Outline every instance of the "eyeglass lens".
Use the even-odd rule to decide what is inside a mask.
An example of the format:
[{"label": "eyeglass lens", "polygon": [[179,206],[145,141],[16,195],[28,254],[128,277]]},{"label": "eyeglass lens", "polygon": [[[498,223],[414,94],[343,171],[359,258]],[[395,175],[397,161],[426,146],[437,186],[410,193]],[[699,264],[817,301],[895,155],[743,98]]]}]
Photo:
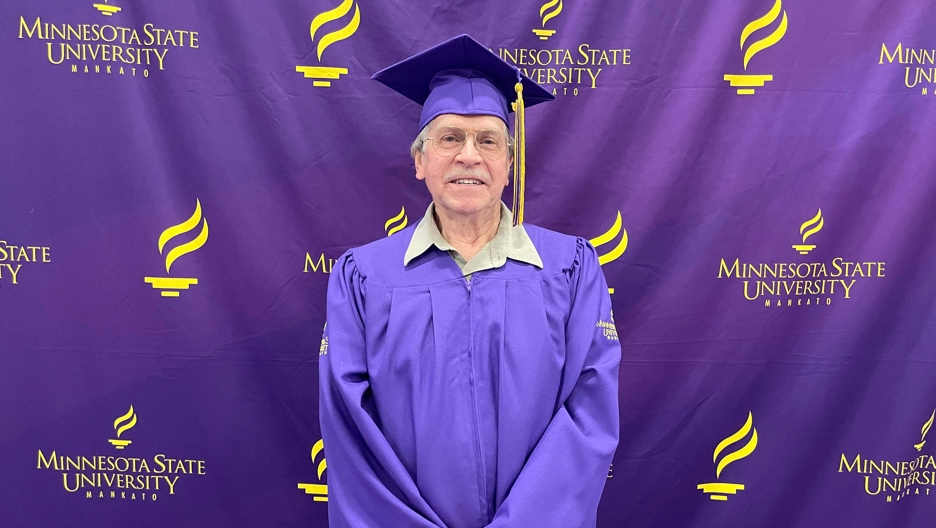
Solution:
[{"label": "eyeglass lens", "polygon": [[[441,127],[432,133],[431,140],[433,147],[440,156],[450,156],[460,152],[467,142],[468,132],[458,127]],[[473,133],[476,149],[484,156],[489,159],[495,160],[504,156],[507,151],[507,138],[503,132],[492,130],[479,130]]]}]

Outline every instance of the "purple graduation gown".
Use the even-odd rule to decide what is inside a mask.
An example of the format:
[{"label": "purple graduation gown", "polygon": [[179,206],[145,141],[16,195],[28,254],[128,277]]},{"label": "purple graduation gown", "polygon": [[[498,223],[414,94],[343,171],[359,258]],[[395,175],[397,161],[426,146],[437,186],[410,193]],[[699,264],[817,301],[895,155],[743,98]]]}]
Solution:
[{"label": "purple graduation gown", "polygon": [[468,282],[450,255],[433,247],[403,267],[404,255],[415,225],[391,237],[348,251],[334,264],[327,295],[327,346],[320,353],[320,417],[328,468],[330,527],[569,528],[595,526],[597,506],[618,440],[618,373],[621,351],[613,325],[609,293],[594,250],[586,240],[523,224],[543,260],[544,268],[508,259],[503,267],[475,272]]}]

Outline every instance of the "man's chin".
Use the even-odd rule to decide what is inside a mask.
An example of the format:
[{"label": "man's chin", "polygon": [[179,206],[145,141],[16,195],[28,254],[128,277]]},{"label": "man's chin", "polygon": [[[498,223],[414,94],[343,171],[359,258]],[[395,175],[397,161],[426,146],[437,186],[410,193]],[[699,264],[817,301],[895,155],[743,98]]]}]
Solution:
[{"label": "man's chin", "polygon": [[469,197],[443,199],[441,206],[449,213],[466,216],[472,216],[485,211],[499,205],[497,201],[491,202],[488,196],[483,198],[473,199]]}]

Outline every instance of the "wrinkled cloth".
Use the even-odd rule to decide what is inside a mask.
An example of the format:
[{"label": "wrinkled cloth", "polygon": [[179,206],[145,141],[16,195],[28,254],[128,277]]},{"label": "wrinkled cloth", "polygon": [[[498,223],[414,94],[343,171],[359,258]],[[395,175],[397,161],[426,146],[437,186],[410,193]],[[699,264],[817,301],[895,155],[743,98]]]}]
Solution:
[{"label": "wrinkled cloth", "polygon": [[415,227],[345,253],[334,265],[328,288],[326,333],[320,353],[320,417],[328,468],[330,527],[518,527],[555,528],[594,527],[597,507],[619,435],[617,378],[621,354],[606,283],[593,248],[586,241],[526,224],[526,230],[542,258],[543,268],[509,259],[501,267],[476,272],[468,282],[448,252],[433,248],[401,266]]},{"label": "wrinkled cloth", "polygon": [[424,216],[417,225],[404,255],[404,266],[433,246],[448,252],[456,262],[466,278],[470,278],[473,272],[503,266],[508,258],[518,261],[530,263],[540,268],[544,267],[535,247],[526,232],[522,224],[513,225],[512,216],[509,208],[501,201],[499,225],[495,235],[470,261],[465,259],[443,236],[434,219],[435,204],[433,201],[428,207]]}]

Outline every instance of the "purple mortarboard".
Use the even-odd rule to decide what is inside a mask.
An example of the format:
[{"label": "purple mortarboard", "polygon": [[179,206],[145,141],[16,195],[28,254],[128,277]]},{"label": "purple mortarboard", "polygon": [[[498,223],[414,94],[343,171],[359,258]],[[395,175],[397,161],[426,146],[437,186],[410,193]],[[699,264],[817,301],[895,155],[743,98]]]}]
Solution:
[{"label": "purple mortarboard", "polygon": [[447,113],[463,115],[491,115],[499,117],[508,124],[508,101],[513,102],[516,98],[515,84],[522,83],[524,104],[528,106],[555,99],[554,95],[521,73],[518,68],[506,62],[467,34],[463,34],[446,41],[377,72],[371,77],[415,102],[423,106],[418,129],[419,131],[436,116]]},{"label": "purple mortarboard", "polygon": [[413,101],[423,106],[418,129],[422,130],[434,118],[443,114],[474,115],[494,115],[509,123],[508,114],[515,110],[514,206],[514,223],[522,223],[525,179],[525,152],[524,107],[555,99],[554,95],[524,75],[517,67],[506,62],[467,34],[462,34],[375,73],[372,78],[382,83]]}]

